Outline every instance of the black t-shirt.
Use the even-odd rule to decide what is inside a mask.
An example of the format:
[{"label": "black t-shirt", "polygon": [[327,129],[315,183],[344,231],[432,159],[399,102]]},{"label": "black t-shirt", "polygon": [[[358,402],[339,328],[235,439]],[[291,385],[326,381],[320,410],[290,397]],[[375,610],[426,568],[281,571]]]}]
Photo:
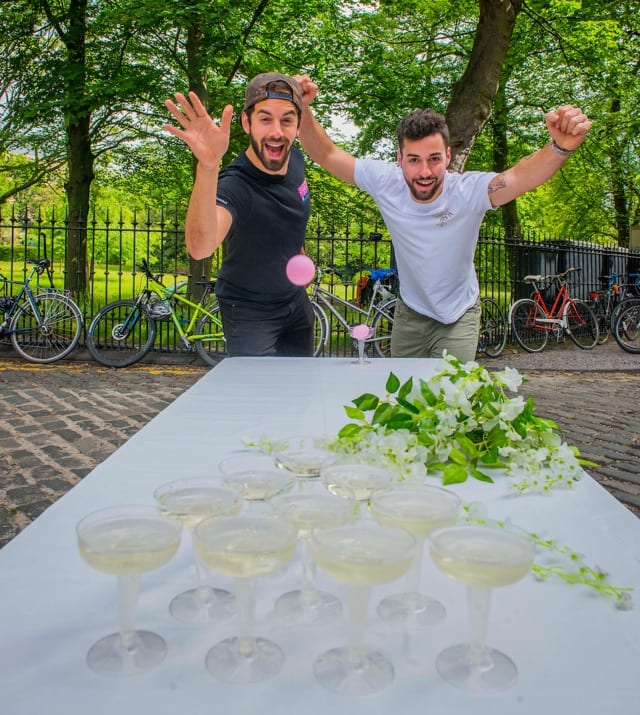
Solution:
[{"label": "black t-shirt", "polygon": [[220,298],[276,303],[286,302],[303,289],[291,283],[286,276],[286,264],[289,259],[300,252],[304,243],[310,210],[309,193],[304,173],[304,160],[301,151],[294,147],[291,152],[287,173],[283,176],[265,173],[252,164],[244,152],[220,172],[218,187],[217,202],[232,214],[233,223],[225,239],[226,254],[217,277],[216,292]]}]

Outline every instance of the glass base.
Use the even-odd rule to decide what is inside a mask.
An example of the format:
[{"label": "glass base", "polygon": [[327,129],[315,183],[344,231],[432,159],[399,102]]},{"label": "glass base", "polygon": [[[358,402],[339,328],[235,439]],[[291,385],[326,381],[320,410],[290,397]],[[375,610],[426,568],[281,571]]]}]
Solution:
[{"label": "glass base", "polygon": [[436,662],[437,671],[443,679],[456,687],[469,692],[480,693],[500,692],[509,689],[517,682],[517,669],[515,663],[506,655],[499,651],[487,647],[480,658],[472,659],[469,644],[461,644],[447,648],[438,655]]},{"label": "glass base", "polygon": [[185,623],[201,623],[221,621],[231,616],[234,612],[234,596],[228,591],[207,586],[201,586],[184,592],[176,596],[171,602],[169,608],[171,615],[178,620]]},{"label": "glass base", "polygon": [[277,599],[274,608],[275,612],[281,623],[288,625],[321,625],[331,623],[341,616],[342,604],[338,598],[327,592],[316,590],[311,591],[295,590],[284,594]]},{"label": "glass base", "polygon": [[275,676],[280,670],[284,661],[284,653],[278,645],[265,638],[243,638],[235,637],[221,641],[208,651],[205,660],[206,667],[210,674],[223,681],[238,683],[246,683],[263,681]]},{"label": "glass base", "polygon": [[431,626],[443,621],[446,616],[446,610],[442,603],[430,597],[420,593],[403,593],[390,596],[382,600],[377,608],[378,615],[384,622],[396,625],[403,625],[409,627],[416,627]]},{"label": "glass base", "polygon": [[366,647],[354,648],[346,646],[330,650],[320,655],[314,663],[314,674],[318,683],[329,690],[341,695],[356,696],[362,696],[374,694],[383,690],[392,683],[394,676],[394,669],[392,663],[382,653]]},{"label": "glass base", "polygon": [[120,633],[113,633],[96,642],[88,651],[86,662],[90,669],[101,675],[116,677],[126,677],[145,672],[159,665],[167,655],[167,646],[165,640],[160,636],[151,632],[138,630],[130,634],[131,642],[129,647],[125,647]]}]

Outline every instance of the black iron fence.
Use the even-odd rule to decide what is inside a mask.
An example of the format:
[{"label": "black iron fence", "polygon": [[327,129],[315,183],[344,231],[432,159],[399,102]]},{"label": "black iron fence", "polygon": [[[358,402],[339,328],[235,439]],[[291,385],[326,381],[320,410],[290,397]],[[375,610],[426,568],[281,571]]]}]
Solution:
[{"label": "black iron fence", "polygon": [[[210,263],[190,261],[184,247],[184,215],[177,211],[119,211],[115,218],[112,212],[95,210],[85,224],[71,227],[66,217],[60,218],[55,211],[21,209],[15,205],[0,205],[0,273],[11,280],[22,280],[28,270],[27,260],[45,257],[51,261],[56,285],[61,288],[73,284],[87,284],[86,293],[76,296],[87,324],[100,307],[109,301],[135,295],[143,285],[144,276],[135,266],[145,257],[155,272],[163,274],[165,283],[171,286],[186,284],[189,288],[203,277],[215,276],[221,259],[221,250],[215,253]],[[545,236],[531,232],[517,238],[507,237],[498,229],[483,228],[480,233],[475,261],[482,294],[494,297],[506,311],[513,300],[530,295],[530,287],[522,280],[528,274],[545,275],[561,272],[572,266],[581,269],[572,275],[570,286],[574,296],[586,299],[595,290],[606,288],[610,276],[640,273],[640,251]],[[336,271],[331,280],[333,290],[351,302],[356,301],[357,279],[373,269],[394,267],[393,251],[385,226],[366,227],[356,221],[339,225],[317,221],[310,224],[304,251],[319,265],[334,267]],[[335,355],[351,354],[351,341],[340,325],[331,325],[333,339],[326,354]],[[179,343],[171,333],[171,325],[167,323],[156,342],[156,350],[180,350]],[[85,271],[85,282],[68,275],[67,251],[86,257],[75,270]],[[344,315],[347,322],[358,321],[347,310]],[[72,236],[85,246],[69,245]]]}]

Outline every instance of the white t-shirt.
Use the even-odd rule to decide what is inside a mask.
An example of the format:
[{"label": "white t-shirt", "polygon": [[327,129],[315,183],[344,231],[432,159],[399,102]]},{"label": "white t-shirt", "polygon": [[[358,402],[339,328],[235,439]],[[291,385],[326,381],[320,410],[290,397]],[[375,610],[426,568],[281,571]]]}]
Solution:
[{"label": "white t-shirt", "polygon": [[445,173],[443,192],[431,203],[420,203],[413,200],[400,167],[384,161],[357,159],[355,166],[355,184],[374,198],[389,231],[394,247],[400,283],[400,294],[404,303],[417,312],[447,324],[457,321],[478,299],[479,289],[473,260],[481,223],[486,212],[492,208],[488,195],[488,185],[496,174],[491,172]]}]

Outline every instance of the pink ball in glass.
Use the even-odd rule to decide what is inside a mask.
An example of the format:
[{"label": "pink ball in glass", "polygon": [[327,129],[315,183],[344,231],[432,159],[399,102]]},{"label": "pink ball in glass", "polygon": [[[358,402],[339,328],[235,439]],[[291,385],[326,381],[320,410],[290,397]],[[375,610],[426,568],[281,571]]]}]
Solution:
[{"label": "pink ball in glass", "polygon": [[370,331],[369,326],[362,324],[354,326],[351,330],[351,336],[357,340],[363,340],[369,337]]},{"label": "pink ball in glass", "polygon": [[315,274],[315,264],[307,255],[299,254],[292,257],[287,263],[286,270],[286,274],[288,278],[293,284],[301,286],[309,284],[312,280]]}]

